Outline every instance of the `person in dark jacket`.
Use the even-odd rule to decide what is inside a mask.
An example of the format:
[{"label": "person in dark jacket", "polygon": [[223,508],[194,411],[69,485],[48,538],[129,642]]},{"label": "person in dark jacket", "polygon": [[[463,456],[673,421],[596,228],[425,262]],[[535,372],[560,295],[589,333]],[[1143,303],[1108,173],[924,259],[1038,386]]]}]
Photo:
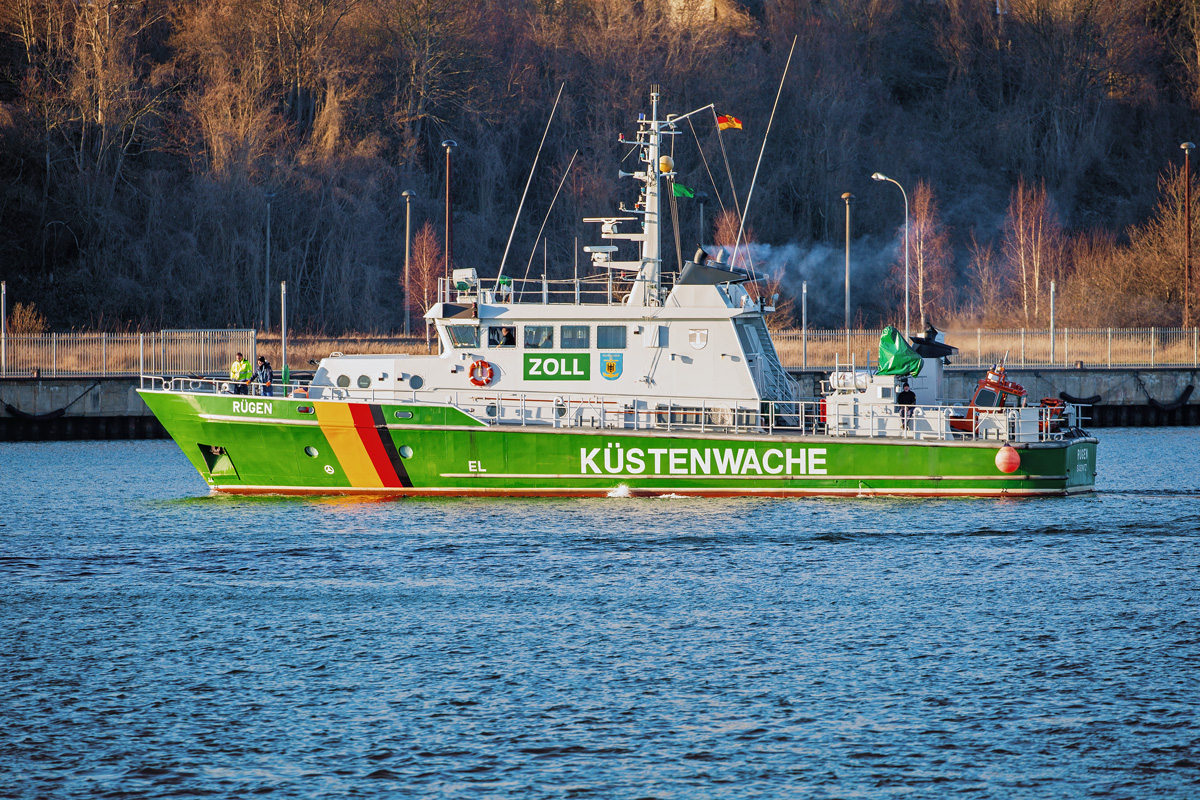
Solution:
[{"label": "person in dark jacket", "polygon": [[257,365],[254,373],[255,381],[262,386],[262,395],[273,397],[273,371],[271,366],[262,355],[257,358]]},{"label": "person in dark jacket", "polygon": [[901,390],[897,395],[896,400],[903,424],[906,430],[911,427],[913,414],[916,402],[915,393],[911,390],[907,381],[901,384]]}]

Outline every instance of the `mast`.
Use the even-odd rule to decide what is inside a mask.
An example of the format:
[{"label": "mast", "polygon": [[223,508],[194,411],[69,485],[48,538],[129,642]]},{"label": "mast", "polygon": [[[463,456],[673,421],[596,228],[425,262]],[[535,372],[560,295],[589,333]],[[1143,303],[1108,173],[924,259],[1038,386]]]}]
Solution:
[{"label": "mast", "polygon": [[642,305],[660,305],[661,291],[661,243],[660,222],[661,200],[660,196],[661,178],[660,161],[661,149],[661,129],[658,117],[659,85],[653,84],[650,91],[652,103],[651,119],[642,131],[646,145],[643,151],[643,161],[645,165],[643,194],[645,213],[643,221],[642,268],[639,274],[639,285],[642,290]]},{"label": "mast", "polygon": [[[585,247],[585,251],[591,253],[593,264],[602,269],[636,272],[636,277],[625,304],[629,306],[661,306],[663,302],[661,247],[661,195],[663,178],[674,176],[673,160],[661,154],[664,130],[680,120],[711,107],[707,106],[679,117],[672,117],[670,122],[660,120],[657,114],[661,88],[656,84],[650,86],[652,107],[649,120],[645,114],[639,114],[635,145],[642,168],[633,174],[618,170],[618,177],[631,177],[642,183],[635,208],[627,208],[623,202],[619,210],[620,216],[585,218],[585,222],[600,223],[602,239],[635,242],[639,249],[638,259],[628,261],[612,260],[616,246]],[[641,216],[640,233],[618,231],[620,224],[634,221]],[[621,143],[629,144],[622,136]]]},{"label": "mast", "polygon": [[624,238],[638,243],[640,252],[638,273],[627,301],[630,306],[661,306],[661,200],[660,196],[661,174],[660,168],[662,125],[658,118],[659,85],[653,84],[650,90],[652,105],[650,120],[639,114],[637,137],[639,157],[644,169],[634,174],[620,173],[641,180],[639,208],[633,211],[642,215],[642,229],[640,234],[628,234],[613,238]]}]

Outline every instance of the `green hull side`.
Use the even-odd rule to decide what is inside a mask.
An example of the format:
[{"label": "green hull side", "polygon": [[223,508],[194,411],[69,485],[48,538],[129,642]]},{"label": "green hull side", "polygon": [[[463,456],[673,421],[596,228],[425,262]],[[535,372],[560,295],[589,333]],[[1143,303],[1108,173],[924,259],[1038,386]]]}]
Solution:
[{"label": "green hull side", "polygon": [[[958,495],[979,496],[1061,494],[1090,491],[1094,488],[1097,442],[1091,438],[1014,445],[1021,459],[1018,470],[1007,476],[994,463],[1001,442],[949,442],[790,435],[732,434],[573,428],[487,426],[457,409],[406,405],[356,406],[356,421],[349,421],[348,403],[329,403],[345,420],[320,419],[306,400],[144,392],[144,399],[204,479],[216,490],[245,493],[376,493],[394,495],[604,495],[622,487],[631,494],[768,495]],[[241,412],[230,404],[241,401]]]}]

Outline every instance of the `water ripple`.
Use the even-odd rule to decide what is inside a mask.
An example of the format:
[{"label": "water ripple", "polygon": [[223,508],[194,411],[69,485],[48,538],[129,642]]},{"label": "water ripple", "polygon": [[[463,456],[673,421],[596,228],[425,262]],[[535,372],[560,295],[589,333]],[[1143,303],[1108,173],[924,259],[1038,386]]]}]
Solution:
[{"label": "water ripple", "polygon": [[[0,492],[9,502],[0,524],[0,775],[0,798],[329,796],[595,798],[894,797],[1193,797],[1200,782],[1195,672],[1200,664],[1200,520],[1193,497],[1200,492],[1200,433],[1106,431],[1097,495],[1048,500],[696,500],[684,498],[498,501],[233,498],[209,495],[170,443],[0,445]],[[55,475],[84,475],[68,497]]]}]

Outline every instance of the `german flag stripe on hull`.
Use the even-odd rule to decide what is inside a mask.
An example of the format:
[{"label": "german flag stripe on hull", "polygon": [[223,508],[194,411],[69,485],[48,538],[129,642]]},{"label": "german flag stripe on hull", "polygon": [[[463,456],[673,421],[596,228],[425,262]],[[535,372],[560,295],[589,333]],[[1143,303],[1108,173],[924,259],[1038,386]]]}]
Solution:
[{"label": "german flag stripe on hull", "polygon": [[413,485],[405,467],[403,461],[387,428],[386,421],[382,407],[378,405],[369,405],[375,431],[381,443],[387,459],[398,481],[395,485],[409,487]]},{"label": "german flag stripe on hull", "polygon": [[412,484],[387,430],[381,407],[360,403],[328,402],[314,402],[317,419],[323,433],[330,444],[351,486],[366,488],[387,488],[408,487]]}]

